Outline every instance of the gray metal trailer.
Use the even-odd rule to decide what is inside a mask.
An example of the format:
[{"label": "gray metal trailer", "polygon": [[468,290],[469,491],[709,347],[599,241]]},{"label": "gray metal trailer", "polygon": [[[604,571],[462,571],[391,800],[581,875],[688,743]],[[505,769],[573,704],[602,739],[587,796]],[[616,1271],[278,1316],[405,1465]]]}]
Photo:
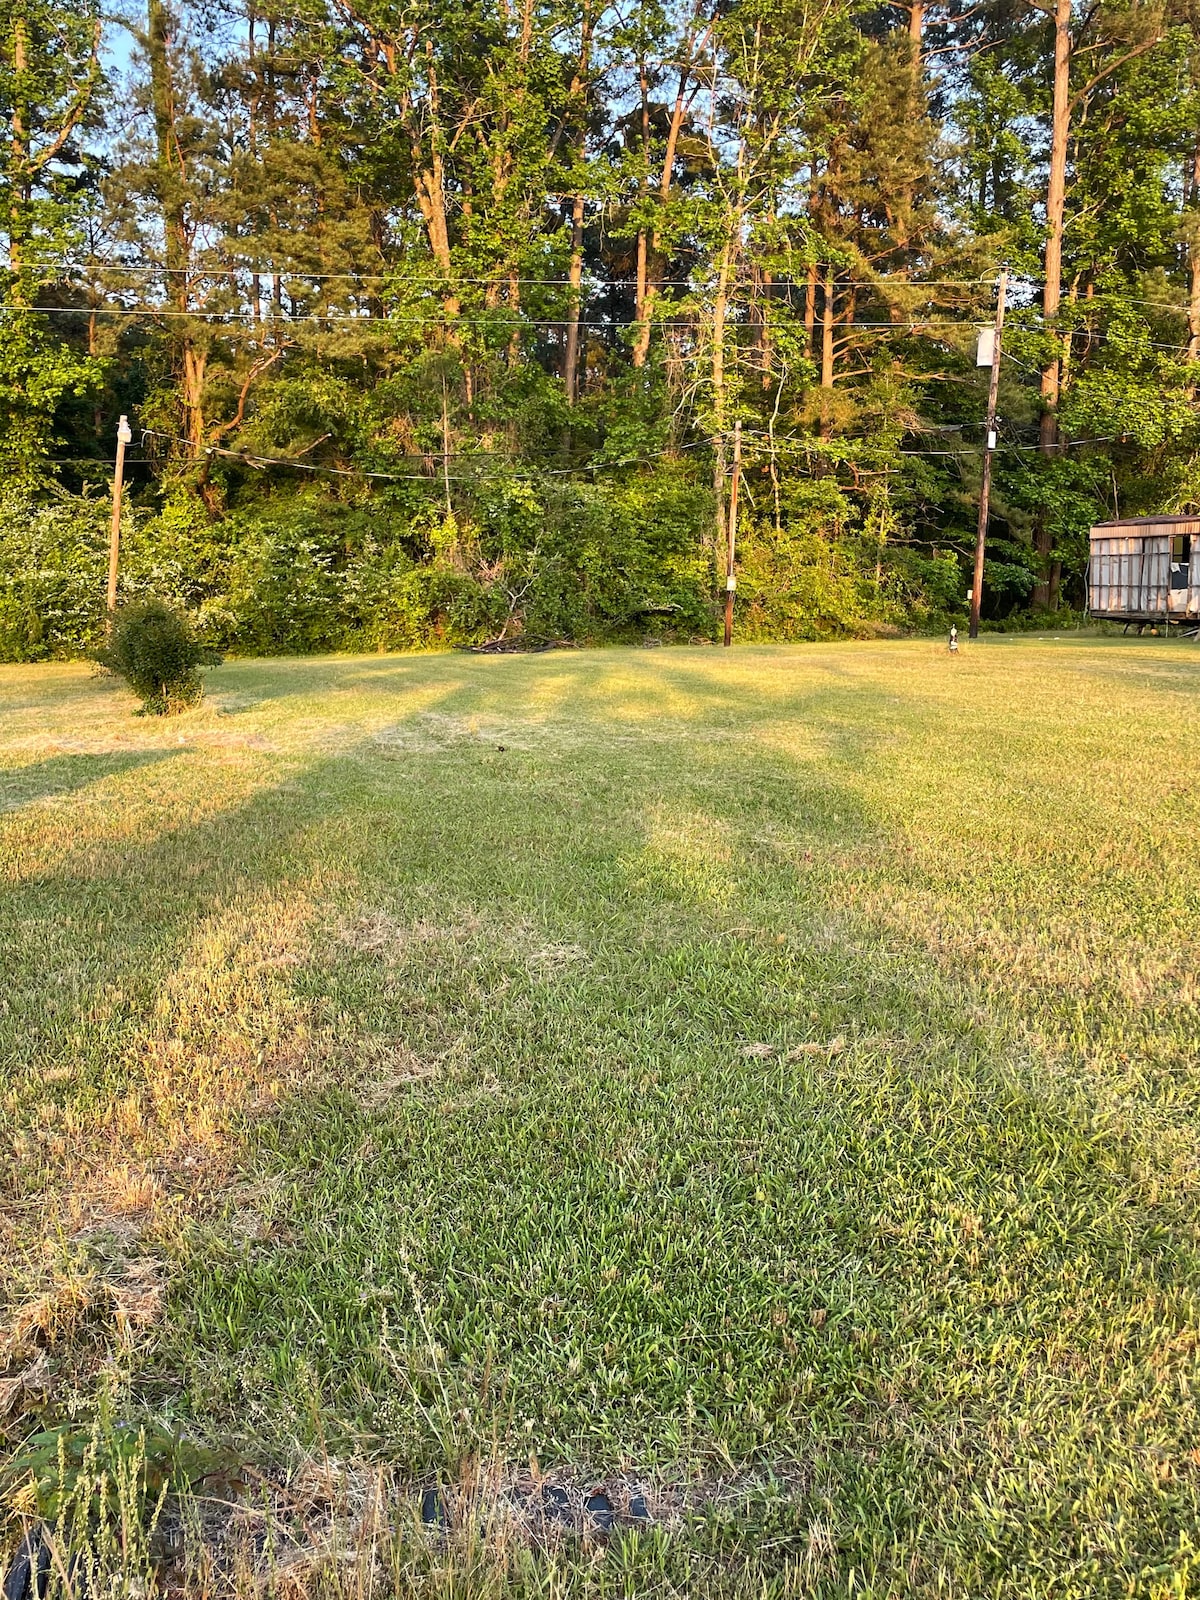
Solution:
[{"label": "gray metal trailer", "polygon": [[1100,523],[1090,530],[1088,609],[1092,617],[1145,627],[1150,624],[1200,629],[1200,516],[1161,516]]}]

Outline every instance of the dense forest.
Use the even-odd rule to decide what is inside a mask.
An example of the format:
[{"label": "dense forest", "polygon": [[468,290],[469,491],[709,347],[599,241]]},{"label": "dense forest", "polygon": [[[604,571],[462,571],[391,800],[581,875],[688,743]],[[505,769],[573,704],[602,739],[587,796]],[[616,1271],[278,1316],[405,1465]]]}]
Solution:
[{"label": "dense forest", "polygon": [[738,630],[742,637],[804,637],[941,625],[965,607],[981,477],[987,372],[976,366],[977,330],[991,322],[1001,265],[1011,270],[984,596],[985,622],[1070,619],[1084,606],[1087,527],[1098,518],[1200,506],[1200,34],[1192,0],[298,0],[153,0],[116,19],[91,0],[1,0],[0,229],[6,237],[0,352],[0,658],[33,659],[88,650],[102,633],[111,474],[118,416],[131,418],[121,577],[123,596],[160,595],[185,608],[216,648],[261,651],[715,635],[735,443],[740,455]]}]

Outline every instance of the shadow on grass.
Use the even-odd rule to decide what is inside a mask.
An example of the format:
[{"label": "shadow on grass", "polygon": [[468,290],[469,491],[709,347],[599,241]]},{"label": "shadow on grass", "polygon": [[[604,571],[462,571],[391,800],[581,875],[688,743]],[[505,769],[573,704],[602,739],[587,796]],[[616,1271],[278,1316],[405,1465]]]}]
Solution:
[{"label": "shadow on grass", "polygon": [[15,811],[38,802],[71,795],[111,776],[122,774],[155,764],[178,753],[171,749],[153,749],[141,751],[106,754],[63,754],[15,767],[0,767],[0,813]]},{"label": "shadow on grass", "polygon": [[[35,917],[99,898],[156,923],[152,950],[107,950],[104,982],[129,991],[132,1018],[107,1039],[48,1033],[46,1048],[87,1059],[94,1099],[134,1094],[155,1027],[167,1031],[184,1104],[196,1059],[237,1038],[221,1114],[250,1192],[179,1236],[169,1322],[134,1380],[152,1403],[268,1456],[300,1448],[378,1452],[422,1473],[493,1451],[714,1478],[786,1467],[792,1490],[765,1564],[778,1570],[816,1543],[832,1593],[857,1570],[959,1593],[993,1592],[1021,1569],[1079,1576],[1079,1594],[1098,1594],[1169,1559],[1198,1508],[1190,1478],[1163,1495],[1140,1459],[1182,1460],[1191,1445],[1189,1317],[1198,1282],[1187,1196],[1137,1168],[1122,1138],[1030,1074],[1019,1020],[984,1004],[967,971],[946,975],[921,948],[894,949],[856,923],[841,858],[848,843],[887,858],[897,842],[853,781],[884,717],[864,690],[849,732],[842,683],[787,702],[813,728],[811,760],[744,742],[737,762],[703,741],[556,752],[460,744],[386,763],[367,739],[338,759],[310,760],[288,783],[108,866],[109,879],[40,884]],[[300,897],[313,910],[284,949],[252,943],[246,981],[268,985],[263,1016],[246,1023],[247,992],[235,985],[212,1025],[190,1013],[211,1004],[231,947],[196,935],[242,917],[279,917]],[[747,729],[778,720],[714,669],[671,671],[677,715],[738,714]],[[603,714],[602,688],[553,664],[552,706]],[[307,1077],[304,1039],[325,1028],[334,1060],[367,1062],[371,1074]],[[480,709],[475,678],[446,684],[437,713],[460,718]],[[185,1005],[154,1008],[189,965],[199,968]],[[641,716],[664,704],[649,683],[629,691]],[[265,1077],[285,1075],[274,1110],[255,1104]],[[339,939],[338,919],[366,914],[364,937]],[[98,983],[76,1000],[86,1019],[106,993]]]}]

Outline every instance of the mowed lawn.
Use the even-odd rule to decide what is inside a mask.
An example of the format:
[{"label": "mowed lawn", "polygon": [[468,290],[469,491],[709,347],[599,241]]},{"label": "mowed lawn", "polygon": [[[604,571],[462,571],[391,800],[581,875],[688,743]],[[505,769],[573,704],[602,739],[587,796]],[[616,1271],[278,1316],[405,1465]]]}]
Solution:
[{"label": "mowed lawn", "polygon": [[175,1421],[283,1481],[306,1461],[383,1462],[414,1486],[463,1474],[477,1460],[574,1483],[641,1483],[662,1526],[594,1549],[537,1551],[503,1582],[550,1592],[1168,1597],[1200,1593],[1200,1184],[1200,646],[1172,640],[988,639],[953,658],[937,643],[231,662],[210,674],[204,706],[175,720],[136,719],[128,695],[84,666],[0,667],[0,1319],[8,1324],[9,1447],[40,1417],[106,1387],[121,1415]]}]

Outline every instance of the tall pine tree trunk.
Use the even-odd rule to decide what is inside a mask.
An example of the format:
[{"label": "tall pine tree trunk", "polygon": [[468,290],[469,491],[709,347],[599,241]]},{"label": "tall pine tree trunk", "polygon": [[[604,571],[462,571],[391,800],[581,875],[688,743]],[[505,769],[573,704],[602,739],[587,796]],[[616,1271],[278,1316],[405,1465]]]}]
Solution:
[{"label": "tall pine tree trunk", "polygon": [[[278,103],[276,73],[276,21],[272,16],[268,21],[265,66],[267,141],[268,151],[274,147],[278,132]],[[283,275],[277,258],[272,281],[272,306],[276,345],[282,339],[283,301]],[[274,195],[272,195],[268,213],[274,243],[273,250],[278,251],[279,229],[279,214]]]},{"label": "tall pine tree trunk", "polygon": [[185,416],[185,428],[192,455],[200,457],[204,444],[204,394],[207,357],[190,335],[185,335],[183,342],[182,392]]},{"label": "tall pine tree trunk", "polygon": [[[643,260],[644,234],[639,234],[639,305],[639,330],[633,353],[634,366],[643,366],[648,351],[653,310],[658,290],[654,275],[664,270],[662,229],[656,220]],[[659,214],[664,213],[669,202],[678,144],[688,103],[687,92],[690,79],[690,67],[686,63],[681,72],[667,137],[657,196]]]},{"label": "tall pine tree trunk", "polygon": [[[648,351],[650,336],[648,290],[649,238],[644,215],[639,223],[636,244],[635,289],[635,333],[632,351],[632,365],[639,369],[644,365]],[[645,60],[640,60],[639,65],[640,112],[640,135],[642,151],[642,173],[639,183],[639,199],[645,204],[649,191],[650,124],[649,119],[649,85]]]},{"label": "tall pine tree trunk", "polygon": [[[1067,158],[1070,133],[1070,103],[1069,88],[1072,44],[1071,33],[1072,0],[1055,0],[1054,70],[1051,142],[1046,202],[1046,235],[1043,304],[1043,315],[1048,333],[1052,329],[1061,305],[1063,243]],[[1056,408],[1060,390],[1060,361],[1056,352],[1041,373],[1041,392],[1044,408],[1041,426],[1041,440],[1044,449],[1052,449],[1057,442]]]},{"label": "tall pine tree trunk", "polygon": [[[580,328],[581,312],[580,293],[582,280],[585,195],[577,191],[572,200],[571,253],[568,274],[570,298],[563,365],[564,386],[568,405],[574,405],[578,397]],[[577,67],[570,91],[570,102],[573,107],[578,103],[580,119],[576,158],[581,169],[586,161],[588,93],[592,35],[592,17],[590,0],[585,0],[581,21],[580,50]]]},{"label": "tall pine tree trunk", "polygon": [[831,390],[834,383],[835,350],[834,333],[836,318],[836,278],[834,268],[831,264],[827,266],[823,288],[822,317],[822,333],[820,383],[822,389]]},{"label": "tall pine tree trunk", "polygon": [[836,278],[835,268],[830,263],[826,268],[823,286],[822,306],[820,374],[820,436],[827,440],[832,434],[832,394],[835,372]]},{"label": "tall pine tree trunk", "polygon": [[[1054,341],[1054,352],[1042,371],[1040,388],[1043,408],[1040,424],[1040,447],[1044,458],[1054,456],[1058,446],[1057,408],[1060,396],[1062,368],[1055,325],[1061,305],[1063,244],[1067,160],[1070,131],[1070,89],[1072,0],[1055,0],[1054,23],[1054,58],[1051,142],[1046,203],[1046,230],[1043,314],[1047,336]],[[1033,606],[1056,606],[1058,586],[1051,561],[1052,535],[1043,515],[1035,527],[1036,578],[1032,596]]]},{"label": "tall pine tree trunk", "polygon": [[[1194,362],[1200,361],[1200,214],[1193,221],[1188,253],[1189,279],[1188,344],[1187,348],[1188,360]],[[1192,154],[1190,180],[1188,187],[1188,202],[1193,209],[1200,211],[1200,130],[1198,130]]]},{"label": "tall pine tree trunk", "polygon": [[[252,166],[257,167],[259,161],[258,144],[259,79],[256,49],[256,30],[257,14],[252,4],[247,12],[247,54],[249,74],[252,85],[248,100],[247,143]],[[250,276],[250,292],[251,320],[255,325],[262,321],[261,275],[258,270],[257,243],[255,249],[255,266]],[[258,234],[258,228],[252,220],[249,230],[254,237]]]},{"label": "tall pine tree trunk", "polygon": [[168,301],[177,316],[176,353],[181,389],[180,395],[184,416],[184,431],[193,456],[200,456],[204,435],[203,404],[206,359],[189,324],[190,300],[190,241],[185,192],[186,162],[178,136],[176,96],[170,52],[170,17],[163,0],[147,0],[147,46],[155,136],[156,194],[161,212]]},{"label": "tall pine tree trunk", "polygon": [[11,48],[14,83],[14,93],[11,114],[10,156],[12,173],[8,227],[9,264],[12,277],[11,294],[15,304],[24,304],[22,274],[25,263],[25,248],[30,192],[27,176],[29,165],[29,142],[28,109],[25,99],[25,76],[28,71],[28,22],[22,6],[18,2],[13,9],[11,20]]},{"label": "tall pine tree trunk", "polygon": [[[415,195],[425,224],[428,241],[436,264],[449,284],[453,278],[453,271],[443,149],[445,141],[441,118],[440,96],[432,39],[426,38],[425,45],[429,90],[427,125],[410,122],[410,132],[415,178]],[[443,295],[443,312],[449,328],[447,337],[452,346],[460,342],[453,326],[459,315],[461,304],[459,297],[451,287]],[[387,57],[393,72],[398,68],[394,52]]]},{"label": "tall pine tree trunk", "polygon": [[521,354],[521,332],[520,321],[521,299],[519,273],[513,268],[509,271],[508,282],[507,304],[512,320],[512,330],[510,334],[508,353],[509,366],[514,368],[519,365]]},{"label": "tall pine tree trunk", "polygon": [[725,329],[728,307],[728,294],[734,244],[731,236],[727,235],[719,262],[717,286],[713,308],[711,378],[713,397],[714,435],[715,439],[713,477],[716,524],[716,557],[719,564],[726,543],[727,529],[725,498],[726,471],[727,393],[725,362]]},{"label": "tall pine tree trunk", "polygon": [[580,320],[581,315],[580,296],[583,260],[584,195],[575,194],[572,208],[572,244],[568,278],[571,299],[569,308],[564,357],[564,383],[568,405],[574,405],[578,396],[579,368]]}]

